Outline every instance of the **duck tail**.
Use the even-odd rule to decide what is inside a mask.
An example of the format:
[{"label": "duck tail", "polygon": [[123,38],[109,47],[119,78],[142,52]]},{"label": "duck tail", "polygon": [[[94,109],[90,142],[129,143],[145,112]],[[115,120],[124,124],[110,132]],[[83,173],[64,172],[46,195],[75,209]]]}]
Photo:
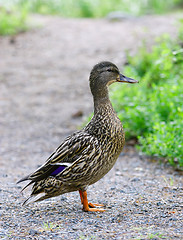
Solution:
[{"label": "duck tail", "polygon": [[22,205],[25,206],[30,204],[31,203],[42,200],[42,198],[46,197],[45,196],[45,192],[42,192],[34,195],[32,195],[24,201]]},{"label": "duck tail", "polygon": [[30,182],[22,188],[20,192],[23,192],[26,188],[32,184],[33,184],[33,181]]},{"label": "duck tail", "polygon": [[30,180],[29,177],[31,175],[28,175],[22,178],[18,181],[16,183],[18,184],[24,181]]}]

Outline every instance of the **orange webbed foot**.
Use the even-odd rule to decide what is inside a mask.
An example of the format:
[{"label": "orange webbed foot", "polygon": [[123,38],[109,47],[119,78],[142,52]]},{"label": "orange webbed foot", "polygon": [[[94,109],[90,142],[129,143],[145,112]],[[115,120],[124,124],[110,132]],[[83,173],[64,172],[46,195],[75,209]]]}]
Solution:
[{"label": "orange webbed foot", "polygon": [[83,206],[83,211],[90,212],[103,212],[107,210],[100,208],[89,208],[89,207],[85,209],[84,208]]},{"label": "orange webbed foot", "polygon": [[89,207],[93,208],[98,207],[104,207],[104,205],[102,204],[98,204],[88,203]]},{"label": "orange webbed foot", "polygon": [[102,208],[95,208],[97,207],[101,207],[105,205],[101,204],[96,204],[88,203],[87,197],[87,193],[88,192],[84,191],[79,190],[81,201],[81,202],[83,205],[83,211],[89,212],[87,211],[96,212],[103,212],[106,210]]}]

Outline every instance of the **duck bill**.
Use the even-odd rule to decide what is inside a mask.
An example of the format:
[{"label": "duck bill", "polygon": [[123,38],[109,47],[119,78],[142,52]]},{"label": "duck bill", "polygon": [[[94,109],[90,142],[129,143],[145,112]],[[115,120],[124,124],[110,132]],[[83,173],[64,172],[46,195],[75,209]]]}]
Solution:
[{"label": "duck bill", "polygon": [[140,82],[136,80],[125,76],[121,74],[120,74],[118,79],[117,77],[117,81],[120,82],[133,83],[138,83]]}]

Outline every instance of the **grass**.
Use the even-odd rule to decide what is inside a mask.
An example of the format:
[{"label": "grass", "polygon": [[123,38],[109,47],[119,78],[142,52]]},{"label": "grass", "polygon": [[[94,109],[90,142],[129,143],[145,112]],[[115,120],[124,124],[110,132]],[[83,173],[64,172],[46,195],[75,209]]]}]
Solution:
[{"label": "grass", "polygon": [[164,181],[168,187],[172,187],[174,184],[174,179],[175,178],[171,177],[168,179],[164,176],[162,176],[162,177]]},{"label": "grass", "polygon": [[19,32],[25,31],[27,28],[26,19],[27,21],[27,10],[24,8],[19,8],[13,7],[8,10],[8,9],[4,7],[0,7],[0,35],[13,35]]},{"label": "grass", "polygon": [[[30,6],[31,11],[43,14],[55,14],[67,17],[102,17],[106,16],[109,12],[114,11],[120,11],[127,12],[133,15],[139,15],[149,13],[163,13],[171,10],[175,7],[180,5],[181,0],[138,0],[134,1],[126,0],[76,0],[78,1],[72,0],[32,0]],[[19,0],[24,3],[29,1],[27,0]]]},{"label": "grass", "polygon": [[[164,13],[173,9],[180,6],[183,0],[138,0],[134,1],[126,0],[76,0],[78,1],[72,0],[17,0],[19,6],[28,6],[30,12],[45,14],[58,15],[66,17],[102,17],[106,16],[109,12],[114,11],[120,11],[129,13],[133,15],[140,15],[149,13],[153,13],[157,14]],[[16,1],[10,0],[7,3],[13,3]]]},{"label": "grass", "polygon": [[156,234],[150,234],[147,236],[149,240],[150,239],[163,239],[161,238],[165,239],[164,235],[159,233],[154,233]]},{"label": "grass", "polygon": [[183,104],[182,106],[183,98],[183,23],[182,25],[179,36],[176,42],[172,42],[167,36],[162,37],[152,51],[148,52],[144,46],[135,57],[128,56],[128,61],[129,65],[125,67],[124,71],[126,75],[134,78],[140,80],[140,84],[131,86],[121,86],[113,89],[112,98],[113,98],[114,106],[117,111],[120,118],[124,124],[127,139],[137,137],[140,144],[139,149],[148,155],[153,156],[162,157],[168,160],[170,164],[180,169],[183,169],[183,136],[182,132],[183,126]]},{"label": "grass", "polygon": [[48,222],[43,222],[42,229],[43,227],[43,231],[53,231],[53,230],[55,227],[56,226],[52,223],[50,223],[47,221]]},{"label": "grass", "polygon": [[135,1],[125,0],[66,0],[7,0],[0,0],[0,35],[12,35],[22,31],[24,31],[28,28],[26,23],[27,17],[29,13],[35,13],[49,15],[58,15],[64,17],[70,17],[74,18],[79,17],[96,18],[105,17],[109,13],[113,11],[119,11],[133,15],[140,15],[149,13],[156,14],[164,13],[168,11],[171,11],[181,6],[183,0],[137,0]]},{"label": "grass", "polygon": [[145,228],[135,228],[133,229],[137,231],[135,232],[141,232],[142,230],[147,233],[146,234],[146,235],[139,234],[141,235],[137,238],[135,239],[137,240],[141,240],[145,239],[149,240],[151,239],[155,240],[156,238],[156,240],[161,239],[167,239],[167,238],[164,233],[160,233],[158,232],[154,233],[150,233],[148,232],[153,232],[153,229],[152,226]]}]

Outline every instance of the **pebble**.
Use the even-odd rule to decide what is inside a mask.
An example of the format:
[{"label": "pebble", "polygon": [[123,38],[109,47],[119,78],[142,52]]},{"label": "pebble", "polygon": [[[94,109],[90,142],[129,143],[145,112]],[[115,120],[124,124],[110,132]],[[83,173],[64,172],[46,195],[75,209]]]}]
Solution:
[{"label": "pebble", "polygon": [[37,230],[31,229],[29,230],[29,234],[33,236],[38,234],[39,232]]}]

